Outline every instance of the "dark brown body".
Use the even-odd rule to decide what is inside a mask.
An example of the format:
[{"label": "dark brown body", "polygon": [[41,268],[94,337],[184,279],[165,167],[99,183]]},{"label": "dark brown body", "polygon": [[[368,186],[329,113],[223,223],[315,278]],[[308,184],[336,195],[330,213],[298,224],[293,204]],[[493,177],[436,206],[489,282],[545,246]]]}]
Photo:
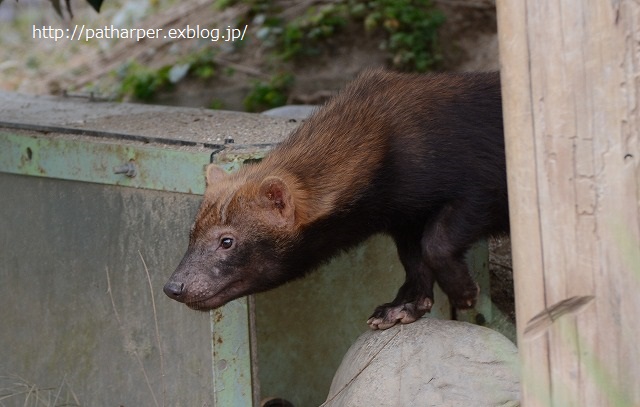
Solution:
[{"label": "dark brown body", "polygon": [[368,323],[374,328],[387,328],[398,322],[410,323],[431,309],[435,280],[458,308],[472,306],[477,294],[477,285],[471,280],[463,256],[473,243],[484,236],[508,232],[508,211],[499,77],[497,73],[416,75],[371,71],[362,75],[302,125],[260,163],[246,166],[235,174],[225,175],[215,167],[208,170],[208,187],[192,231],[186,255],[165,287],[167,295],[196,309],[212,309],[240,296],[266,290],[303,275],[338,253],[354,246],[373,234],[386,233],[393,237],[408,277],[394,300],[377,308]]}]

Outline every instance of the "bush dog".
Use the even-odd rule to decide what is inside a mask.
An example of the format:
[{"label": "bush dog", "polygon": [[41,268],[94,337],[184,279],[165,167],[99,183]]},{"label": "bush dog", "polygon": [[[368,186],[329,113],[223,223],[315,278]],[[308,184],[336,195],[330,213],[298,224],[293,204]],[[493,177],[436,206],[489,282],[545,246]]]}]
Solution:
[{"label": "bush dog", "polygon": [[474,242],[488,235],[506,233],[509,228],[499,73],[476,73],[406,74],[372,70],[364,73],[315,113],[259,163],[246,165],[234,174],[226,174],[216,166],[208,166],[206,193],[192,228],[186,254],[164,288],[168,296],[196,310],[212,310],[238,297],[270,289],[303,275],[342,251],[349,249],[375,233],[386,233],[394,239],[407,279],[393,300],[376,308],[367,324],[374,329],[386,329],[398,323],[411,323],[431,310],[433,302],[433,286],[436,281],[456,308],[468,308],[474,305],[478,290],[464,261],[464,255]]}]

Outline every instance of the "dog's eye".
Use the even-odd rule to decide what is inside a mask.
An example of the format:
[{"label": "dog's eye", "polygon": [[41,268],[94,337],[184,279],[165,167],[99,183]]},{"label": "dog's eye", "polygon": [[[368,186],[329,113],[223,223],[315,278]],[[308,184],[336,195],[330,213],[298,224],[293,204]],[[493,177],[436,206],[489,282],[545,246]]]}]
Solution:
[{"label": "dog's eye", "polygon": [[233,245],[234,240],[233,239],[228,237],[225,237],[220,240],[220,247],[224,249],[230,249]]}]

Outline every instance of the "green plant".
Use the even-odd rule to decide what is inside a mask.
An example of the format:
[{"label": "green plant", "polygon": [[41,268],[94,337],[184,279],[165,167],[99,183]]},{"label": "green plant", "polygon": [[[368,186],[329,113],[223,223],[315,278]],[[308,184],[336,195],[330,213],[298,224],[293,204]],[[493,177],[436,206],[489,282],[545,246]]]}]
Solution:
[{"label": "green plant", "polygon": [[317,8],[313,7],[307,10],[304,15],[285,25],[280,38],[279,44],[281,49],[280,56],[285,60],[301,56],[305,56],[316,55],[320,53],[319,45],[339,32],[342,28],[348,24],[350,18],[346,4],[337,3],[323,6]]},{"label": "green plant", "polygon": [[[376,0],[367,3],[366,8],[358,7],[358,12],[365,14],[364,21],[365,29],[370,31],[379,28],[384,29],[389,37],[380,45],[392,53],[393,66],[402,69],[423,72],[433,68],[441,61],[441,56],[438,50],[437,41],[438,28],[445,22],[444,14],[432,6],[431,0]],[[352,0],[352,4],[357,2]]]},{"label": "green plant", "polygon": [[216,72],[216,65],[214,61],[215,52],[211,49],[205,48],[199,52],[189,55],[183,63],[189,65],[188,73],[200,79],[208,79],[214,76]]},{"label": "green plant", "polygon": [[220,109],[224,109],[225,107],[224,102],[221,100],[216,98],[211,101],[209,105],[209,109],[217,110]]},{"label": "green plant", "polygon": [[170,86],[169,73],[172,66],[165,66],[157,70],[150,69],[136,62],[130,62],[123,67],[117,74],[121,79],[120,87],[118,93],[121,97],[127,95],[131,96],[142,101],[149,101],[153,99],[157,91],[164,89]]},{"label": "green plant", "polygon": [[260,111],[284,105],[287,101],[289,91],[294,81],[293,75],[288,73],[281,73],[273,76],[268,82],[260,81],[255,81],[252,89],[244,100],[244,105],[246,110],[252,112]]},{"label": "green plant", "polygon": [[[261,26],[256,34],[272,52],[272,70],[281,70],[285,62],[304,57],[315,57],[334,44],[332,40],[349,26],[361,26],[363,36],[375,32],[383,36],[379,47],[389,52],[389,59],[395,68],[410,71],[426,71],[437,67],[441,59],[437,44],[437,31],[444,21],[444,15],[432,5],[431,0],[335,0],[328,4],[308,8],[302,15],[289,21],[283,21],[279,4],[265,0],[217,0],[216,7],[223,8],[242,3],[250,6],[245,19]],[[118,93],[120,97],[128,95],[143,101],[151,101],[159,91],[169,89],[188,75],[204,81],[220,74],[217,68],[213,52],[209,49],[204,49],[170,65],[153,70],[136,63],[128,64],[120,70],[121,84]],[[243,102],[247,111],[258,111],[275,107],[285,104],[293,82],[293,74],[277,74],[267,81],[256,81]],[[220,103],[215,102],[211,105],[219,107]]]},{"label": "green plant", "polygon": [[302,57],[314,56],[321,53],[322,47],[327,45],[332,38],[350,24],[361,24],[364,31],[362,35],[379,30],[385,35],[379,47],[390,52],[390,60],[395,68],[411,71],[424,71],[435,68],[441,60],[437,44],[437,31],[445,19],[443,13],[433,6],[431,0],[341,0],[317,7],[311,7],[301,16],[287,22],[278,17],[279,11],[262,0],[245,0],[244,2],[251,5],[253,12],[261,15],[259,20],[263,27],[258,34],[263,41],[274,49],[274,54],[284,61]]},{"label": "green plant", "polygon": [[208,48],[203,50],[189,55],[173,64],[164,66],[158,69],[154,69],[148,68],[134,61],[127,64],[120,69],[116,74],[120,80],[120,85],[117,91],[119,97],[130,96],[138,100],[147,102],[152,101],[159,91],[171,89],[173,85],[190,76],[205,80],[214,76],[216,72],[216,66],[214,60],[214,52]]},{"label": "green plant", "polygon": [[219,10],[222,10],[231,6],[235,5],[237,2],[237,0],[216,0],[214,3],[214,7]]}]

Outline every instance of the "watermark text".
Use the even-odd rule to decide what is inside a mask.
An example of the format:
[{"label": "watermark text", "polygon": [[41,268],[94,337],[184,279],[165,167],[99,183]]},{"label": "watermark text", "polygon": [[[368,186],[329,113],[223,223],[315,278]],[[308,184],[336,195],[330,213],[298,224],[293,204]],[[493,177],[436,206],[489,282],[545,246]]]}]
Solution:
[{"label": "watermark text", "polygon": [[70,28],[58,28],[48,25],[39,26],[32,25],[32,39],[60,41],[59,40],[81,41],[86,42],[101,39],[129,39],[138,42],[145,40],[197,39],[202,39],[214,42],[222,41],[226,42],[243,41],[249,25],[238,28],[228,26],[224,28],[209,28],[198,25],[192,26],[188,25],[178,28],[119,28],[112,25],[106,25],[102,27],[91,28],[84,25],[76,25]]}]

